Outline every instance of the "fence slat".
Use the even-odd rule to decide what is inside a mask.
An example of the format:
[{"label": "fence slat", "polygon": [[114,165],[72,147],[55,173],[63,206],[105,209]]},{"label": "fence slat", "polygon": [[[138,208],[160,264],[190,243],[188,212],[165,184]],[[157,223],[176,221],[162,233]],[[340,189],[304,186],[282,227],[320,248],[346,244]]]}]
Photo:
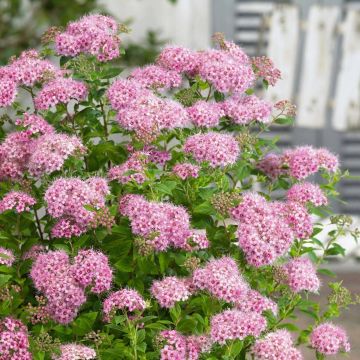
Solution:
[{"label": "fence slat", "polygon": [[343,27],[343,35],[342,58],[339,73],[334,102],[334,110],[332,118],[332,124],[335,129],[340,130],[346,130],[350,128],[360,128],[360,10],[348,10]]},{"label": "fence slat", "polygon": [[296,74],[297,59],[298,53],[299,29],[299,12],[297,7],[292,5],[283,5],[275,8],[270,17],[270,26],[269,31],[267,55],[273,60],[275,64],[282,71],[282,79],[277,83],[275,87],[271,87],[266,93],[267,98],[273,102],[285,99],[293,100],[294,83]]},{"label": "fence slat", "polygon": [[301,77],[301,84],[298,104],[299,108],[297,120],[297,125],[313,128],[319,128],[325,126],[326,113],[330,86],[331,82],[333,61],[335,57],[336,33],[336,28],[340,15],[340,8],[337,6],[327,6],[315,5],[310,8],[305,46],[304,50]]}]

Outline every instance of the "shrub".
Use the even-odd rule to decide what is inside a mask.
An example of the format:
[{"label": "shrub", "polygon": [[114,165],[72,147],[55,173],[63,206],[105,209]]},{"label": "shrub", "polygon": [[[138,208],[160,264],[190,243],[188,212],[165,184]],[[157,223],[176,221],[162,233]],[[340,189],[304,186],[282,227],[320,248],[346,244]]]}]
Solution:
[{"label": "shrub", "polygon": [[[8,110],[2,118],[11,132],[2,131],[3,140],[0,146],[1,211],[0,304],[0,355],[1,359],[186,359],[302,359],[297,345],[308,344],[314,348],[317,358],[350,348],[345,332],[328,321],[357,300],[339,283],[332,283],[328,303],[323,309],[307,294],[320,291],[320,274],[333,275],[321,266],[326,257],[345,253],[336,240],[348,232],[357,237],[347,216],[331,214],[327,198],[337,197],[336,184],[344,176],[339,169],[337,156],[327,150],[304,146],[279,152],[275,139],[262,135],[272,126],[291,125],[295,108],[287,100],[272,104],[253,95],[257,85],[274,85],[281,75],[268,58],[249,58],[237,45],[216,34],[214,50],[197,51],[171,46],[164,48],[155,64],[133,70],[127,78],[119,78],[121,70],[110,61],[122,53],[119,26],[113,19],[99,15],[91,15],[68,25],[63,33],[52,32],[46,37],[53,40],[40,51],[30,50],[0,69],[0,104]],[[298,310],[310,316],[312,323],[305,329],[297,328],[295,318]],[[305,180],[317,173],[321,186]],[[60,68],[44,56],[59,56]],[[316,238],[320,232],[328,235],[325,244]],[[331,219],[314,223],[315,218]]]}]

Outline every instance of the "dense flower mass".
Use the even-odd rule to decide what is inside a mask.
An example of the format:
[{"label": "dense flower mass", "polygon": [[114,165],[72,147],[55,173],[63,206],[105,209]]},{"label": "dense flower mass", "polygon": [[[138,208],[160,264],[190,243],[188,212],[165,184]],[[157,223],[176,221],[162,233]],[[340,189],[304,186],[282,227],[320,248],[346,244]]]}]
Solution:
[{"label": "dense flower mass", "polygon": [[99,294],[109,290],[111,286],[112,278],[112,271],[109,264],[108,258],[102,253],[98,251],[90,250],[80,250],[78,254],[74,259],[74,263],[71,268],[71,271],[73,276],[79,284],[84,287],[91,286],[90,290],[94,293]]},{"label": "dense flower mass", "polygon": [[147,153],[143,152],[134,152],[127,161],[120,165],[115,166],[110,169],[108,173],[108,178],[111,180],[116,180],[120,183],[124,184],[133,181],[139,184],[143,183],[146,179],[145,168],[146,164],[148,161],[148,157]]},{"label": "dense flower mass", "polygon": [[40,135],[53,134],[55,131],[54,127],[50,125],[47,121],[40,116],[34,114],[24,113],[23,118],[17,119],[16,124],[17,125],[24,128],[25,129],[33,135]]},{"label": "dense flower mass", "polygon": [[214,167],[230,165],[235,163],[240,153],[239,147],[235,139],[230,134],[223,134],[212,132],[204,134],[196,134],[189,137],[186,141],[183,149],[185,153],[189,153],[199,162],[209,162],[210,166]]},{"label": "dense flower mass", "polygon": [[17,85],[15,81],[1,74],[1,67],[0,69],[0,107],[5,107],[9,106],[15,101],[17,94]]},{"label": "dense flower mass", "polygon": [[103,15],[94,14],[92,15],[85,16],[79,20],[69,24],[64,32],[57,35],[55,39],[55,47],[58,54],[69,56],[75,56],[81,53],[90,54],[96,56],[99,61],[107,61],[118,57],[120,53],[119,51],[120,39],[118,36],[118,25],[114,19]]},{"label": "dense flower mass", "polygon": [[47,83],[37,95],[35,99],[35,105],[38,110],[46,110],[58,104],[68,104],[71,100],[75,100],[79,101],[84,99],[87,95],[87,90],[86,86],[82,83],[78,81],[74,80],[70,78],[58,78]]},{"label": "dense flower mass", "polygon": [[110,294],[105,300],[103,304],[103,308],[104,318],[105,321],[111,321],[112,315],[119,309],[124,310],[130,312],[138,311],[142,311],[146,309],[146,304],[144,300],[140,294],[136,290],[130,289],[123,289]]},{"label": "dense flower mass", "polygon": [[258,313],[252,312],[244,312],[237,310],[227,310],[212,317],[211,322],[211,340],[220,344],[225,344],[227,340],[233,340],[238,339],[242,340],[248,336],[258,337],[266,328],[266,319]]},{"label": "dense flower mass", "polygon": [[21,360],[31,360],[32,356],[29,349],[30,345],[29,344],[28,333],[27,329],[21,321],[10,317],[5,317],[0,322],[0,358],[3,360],[8,360],[12,359]]},{"label": "dense flower mass", "polygon": [[86,231],[89,225],[95,216],[95,212],[86,209],[85,205],[91,206],[95,209],[99,209],[105,207],[105,197],[109,191],[108,186],[105,179],[95,177],[84,181],[77,178],[62,178],[55,180],[45,193],[45,199],[47,203],[47,209],[49,214],[54,218],[59,220],[58,225],[53,228],[53,235],[56,237],[64,237],[69,238],[72,236],[77,236]]},{"label": "dense flower mass", "polygon": [[299,180],[304,179],[322,169],[327,171],[334,172],[338,169],[339,163],[337,156],[333,154],[326,149],[321,149],[323,148],[316,149],[310,146],[302,146],[294,149],[286,150],[282,155],[270,154],[265,157],[259,162],[258,167],[270,177],[273,178],[283,174],[287,174]]},{"label": "dense flower mass", "polygon": [[0,200],[0,213],[1,213],[7,210],[14,210],[18,213],[20,213],[26,211],[30,211],[30,207],[36,204],[36,200],[33,197],[26,193],[17,191],[11,191],[5,195],[3,199]]},{"label": "dense flower mass", "polygon": [[134,80],[146,88],[163,88],[167,89],[181,86],[182,78],[176,71],[171,70],[155,65],[149,65],[141,68],[137,68],[131,73],[130,78]]},{"label": "dense flower mass", "polygon": [[194,286],[198,289],[207,291],[216,298],[230,302],[235,302],[243,296],[248,290],[248,286],[239,272],[236,262],[231,257],[221,257],[223,258],[211,260],[205,267],[195,270],[192,281]]},{"label": "dense flower mass", "polygon": [[199,174],[200,168],[199,166],[191,164],[192,163],[179,163],[174,166],[172,170],[177,176],[183,180],[187,179],[188,178],[197,178]]},{"label": "dense flower mass", "polygon": [[283,265],[281,269],[285,276],[285,281],[293,291],[297,293],[304,290],[314,292],[318,292],[320,285],[320,281],[316,273],[316,269],[309,258],[301,257],[303,258],[296,258],[291,260],[287,264]]},{"label": "dense flower mass", "polygon": [[161,52],[157,60],[158,64],[168,69],[176,71],[180,73],[186,73],[193,74],[197,71],[198,63],[199,59],[196,52],[186,48],[174,46],[166,46]]},{"label": "dense flower mass", "polygon": [[191,120],[195,126],[209,128],[217,126],[219,123],[220,119],[223,115],[222,107],[219,103],[213,102],[207,102],[202,100],[197,102],[193,105],[187,109],[188,114]]},{"label": "dense flower mass", "polygon": [[[132,232],[145,238],[148,244],[157,251],[163,251],[171,247],[189,250],[192,248],[190,244],[194,237],[194,232],[190,227],[189,215],[184,208],[167,203],[148,202],[142,196],[129,194],[121,199],[119,210],[122,215],[129,217],[131,224]],[[196,247],[202,247],[202,244],[207,245],[207,242],[201,241]]]},{"label": "dense flower mass", "polygon": [[56,355],[52,357],[55,360],[89,360],[94,359],[96,358],[96,354],[95,350],[89,347],[83,345],[75,344],[66,344],[60,346],[60,355]]},{"label": "dense flower mass", "polygon": [[188,299],[191,295],[189,285],[185,279],[180,279],[173,276],[170,276],[163,279],[164,280],[154,281],[151,287],[151,293],[156,299],[162,307],[170,308],[174,306],[176,302],[180,301],[184,301]]},{"label": "dense flower mass", "polygon": [[272,105],[268,102],[260,99],[254,95],[249,96],[235,96],[231,97],[223,103],[222,107],[224,111],[225,115],[230,117],[234,123],[243,125],[248,124],[253,121],[259,121],[257,122],[267,123],[270,121],[270,117],[272,109]]},{"label": "dense flower mass", "polygon": [[159,336],[159,340],[164,343],[162,348],[160,352],[161,356],[160,357],[161,360],[198,360],[201,354],[210,350],[212,343],[211,339],[207,336],[203,335],[199,336],[185,336],[181,334],[175,330],[163,330]]},{"label": "dense flower mass", "polygon": [[347,336],[345,331],[341,328],[330,323],[322,323],[314,329],[310,336],[310,343],[312,347],[322,354],[328,355],[332,355],[336,354],[341,351],[350,352],[350,344]]},{"label": "dense flower mass", "polygon": [[238,232],[239,245],[244,252],[248,262],[252,265],[257,266],[267,265],[273,262],[280,256],[286,253],[294,239],[294,234],[290,226],[279,213],[277,207],[271,203],[266,201],[262,196],[254,193],[248,193],[243,196],[243,201],[237,207],[232,210],[232,216],[235,220],[239,221]]},{"label": "dense flower mass", "polygon": [[0,247],[0,265],[12,266],[13,262],[15,261],[15,257],[12,251],[3,247]]},{"label": "dense flower mass", "polygon": [[252,59],[252,63],[256,76],[263,79],[264,80],[270,85],[274,86],[281,77],[281,74],[280,70],[275,67],[273,61],[269,58],[265,56],[261,56],[259,57],[255,57]]},{"label": "dense flower mass", "polygon": [[265,311],[268,310],[272,312],[275,316],[278,312],[278,308],[276,303],[272,300],[266,297],[261,295],[260,293],[255,290],[250,289],[239,298],[236,302],[236,309],[245,312],[255,312],[261,314]]},{"label": "dense flower mass", "polygon": [[258,339],[255,343],[252,348],[252,353],[256,360],[302,360],[303,358],[299,350],[298,350],[293,346],[293,342],[290,333],[286,330],[278,330],[268,334],[262,339]]},{"label": "dense flower mass", "polygon": [[318,185],[307,182],[303,183],[295,184],[288,190],[287,195],[288,200],[291,201],[298,202],[303,204],[310,203],[316,206],[320,206],[327,205],[327,199],[324,193]]}]

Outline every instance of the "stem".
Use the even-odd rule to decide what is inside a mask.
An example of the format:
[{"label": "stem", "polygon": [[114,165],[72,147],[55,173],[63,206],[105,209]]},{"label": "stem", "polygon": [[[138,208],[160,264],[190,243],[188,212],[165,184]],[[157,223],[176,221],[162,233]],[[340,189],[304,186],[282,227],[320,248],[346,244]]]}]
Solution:
[{"label": "stem", "polygon": [[41,228],[41,224],[37,213],[37,211],[34,207],[34,212],[37,226],[38,230],[41,240],[42,241],[44,241],[44,238],[43,233]]},{"label": "stem", "polygon": [[104,133],[104,134],[106,141],[108,141],[108,137],[109,135],[108,130],[108,126],[106,113],[105,111],[103,102],[100,99],[100,104],[101,112],[103,117]]}]

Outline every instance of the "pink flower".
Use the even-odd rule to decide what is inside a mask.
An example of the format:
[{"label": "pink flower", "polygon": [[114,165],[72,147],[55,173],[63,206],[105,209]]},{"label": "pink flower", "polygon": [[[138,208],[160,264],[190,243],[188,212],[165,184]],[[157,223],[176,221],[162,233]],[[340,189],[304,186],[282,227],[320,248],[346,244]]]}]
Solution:
[{"label": "pink flower", "polygon": [[17,94],[17,83],[13,80],[5,77],[1,77],[1,74],[0,76],[0,108],[10,106],[15,101]]},{"label": "pink flower", "polygon": [[57,360],[89,360],[94,359],[96,358],[96,354],[95,350],[91,348],[86,346],[73,343],[70,344],[60,345],[60,355],[53,355],[52,359]]},{"label": "pink flower", "polygon": [[24,113],[23,118],[24,119],[17,119],[16,121],[16,125],[24,127],[27,130],[33,135],[41,135],[52,134],[56,131],[55,130],[47,121],[40,116],[33,114]]},{"label": "pink flower", "polygon": [[199,173],[200,167],[196,165],[194,165],[190,163],[184,163],[180,164],[176,164],[173,168],[173,173],[179,177],[183,180],[184,180],[190,177],[197,178]]},{"label": "pink flower", "polygon": [[158,64],[166,68],[182,73],[194,73],[198,66],[198,57],[196,53],[189,49],[181,47],[171,46],[166,46],[161,52],[157,60]]},{"label": "pink flower", "polygon": [[109,261],[106,255],[98,251],[90,250],[80,250],[78,254],[74,259],[74,263],[71,267],[71,271],[73,276],[76,280],[81,286],[86,287],[91,286],[91,292],[98,294],[110,290],[111,285],[112,281],[112,271],[110,267]]},{"label": "pink flower", "polygon": [[272,105],[268,102],[260,99],[254,95],[248,96],[240,96],[236,95],[231,97],[222,103],[222,107],[226,115],[232,118],[232,121],[237,124],[248,124],[253,121],[256,121],[264,123],[269,123],[272,109]]},{"label": "pink flower", "polygon": [[12,359],[21,360],[31,360],[32,356],[30,352],[30,347],[27,328],[25,326],[20,320],[15,319],[11,317],[5,317],[0,322],[0,351],[1,359],[8,360]]},{"label": "pink flower", "polygon": [[187,109],[188,114],[195,126],[201,127],[205,127],[209,128],[217,126],[221,117],[223,116],[223,112],[220,104],[213,102],[208,102],[200,100],[193,105]]},{"label": "pink flower", "polygon": [[221,257],[223,258],[210,260],[203,268],[196,269],[193,274],[192,282],[195,287],[200,290],[205,290],[215,297],[219,299],[234,303],[244,295],[248,290],[248,285],[240,274],[236,263],[231,257]]},{"label": "pink flower", "polygon": [[138,83],[142,86],[146,88],[161,88],[168,89],[181,86],[182,81],[182,77],[176,71],[167,69],[156,65],[148,65],[148,66],[137,68],[130,73],[130,78]]},{"label": "pink flower", "polygon": [[318,292],[320,285],[320,281],[316,273],[316,269],[309,258],[303,257],[301,258],[295,258],[290,261],[281,267],[281,269],[285,276],[285,281],[294,292],[298,293],[305,290],[312,292]]},{"label": "pink flower", "polygon": [[106,298],[103,304],[104,320],[110,323],[111,319],[112,312],[119,309],[131,312],[136,311],[142,311],[146,309],[146,304],[144,300],[141,296],[136,290],[128,289],[122,289],[111,294]]},{"label": "pink flower", "polygon": [[317,351],[323,354],[328,355],[332,355],[336,354],[341,351],[350,352],[350,344],[347,336],[345,331],[341,328],[330,323],[322,323],[314,329],[310,336],[310,343],[313,348]]},{"label": "pink flower", "polygon": [[237,142],[231,135],[213,132],[209,132],[205,134],[201,134],[201,133],[190,136],[186,141],[183,148],[185,153],[190,153],[194,157],[196,161],[201,162],[208,161],[211,167],[224,166],[234,164],[239,156],[240,151]]},{"label": "pink flower", "polygon": [[[129,217],[131,224],[132,232],[136,235],[144,237],[148,245],[152,246],[157,251],[164,251],[171,247],[187,250],[193,249],[197,249],[205,245],[204,238],[194,239],[194,232],[190,227],[189,215],[184,208],[167,203],[153,202],[149,202],[139,195],[128,194],[120,200],[119,210],[122,215]],[[193,241],[195,246],[191,246],[191,241]]]},{"label": "pink flower", "polygon": [[269,84],[273,86],[276,84],[279,79],[281,79],[281,74],[280,70],[275,67],[271,59],[265,56],[261,56],[259,57],[255,57],[251,59],[255,74],[258,76],[256,77],[262,78]]},{"label": "pink flower", "polygon": [[44,85],[42,89],[38,93],[35,99],[35,105],[36,109],[41,110],[46,110],[58,104],[68,104],[72,100],[80,101],[85,99],[87,95],[88,91],[86,85],[78,81],[74,80],[70,78],[57,78]]},{"label": "pink flower", "polygon": [[[295,221],[292,217],[288,221],[284,221],[284,214],[278,211],[282,204],[267,202],[262,196],[255,193],[246,193],[243,197],[243,201],[231,211],[232,217],[239,222],[237,234],[240,248],[244,251],[247,261],[252,265],[257,267],[273,263],[278,257],[284,255],[290,247],[294,239],[294,233],[289,223],[293,224],[292,220]],[[299,221],[298,228],[302,225],[301,219]],[[289,216],[293,213],[288,210]]]},{"label": "pink flower", "polygon": [[99,61],[108,61],[119,56],[119,51],[120,39],[117,34],[118,32],[118,26],[115,20],[107,16],[96,14],[86,16],[75,22],[69,23],[65,31],[65,32],[58,34],[55,39],[55,47],[58,54],[69,56],[75,56],[81,53],[95,55]]},{"label": "pink flower", "polygon": [[187,283],[184,279],[180,279],[173,276],[170,276],[158,281],[154,281],[151,287],[150,291],[152,295],[159,303],[161,307],[170,308],[175,306],[176,302],[180,301],[184,301],[188,299],[191,295],[189,287]]},{"label": "pink flower", "polygon": [[328,201],[324,193],[318,185],[307,182],[303,183],[295,184],[289,189],[287,193],[287,197],[289,201],[298,202],[304,204],[310,203],[316,206],[320,206],[327,205]]},{"label": "pink flower", "polygon": [[211,322],[211,339],[221,345],[225,344],[227,340],[244,339],[248,336],[252,336],[256,337],[260,336],[261,332],[265,330],[267,325],[266,320],[262,315],[254,312],[242,312],[238,310],[227,310],[212,317]]},{"label": "pink flower", "polygon": [[262,159],[260,161],[257,166],[257,168],[266,174],[269,178],[274,179],[275,179],[282,175],[286,174],[287,171],[283,168],[284,164],[282,156],[273,153],[269,153]]},{"label": "pink flower", "polygon": [[261,295],[260,293],[255,290],[250,289],[236,301],[236,309],[245,312],[255,312],[261,314],[267,310],[271,311],[276,316],[278,312],[278,308],[276,303],[270,299],[266,297]]},{"label": "pink flower", "polygon": [[252,348],[252,353],[256,360],[302,360],[303,358],[299,350],[298,350],[293,346],[293,342],[290,333],[286,330],[278,330],[268,334],[262,339],[258,339],[255,343]]},{"label": "pink flower", "polygon": [[4,197],[0,202],[0,213],[1,213],[8,210],[16,210],[17,214],[25,211],[30,211],[30,207],[36,204],[36,200],[31,196],[26,193],[22,192],[14,191],[10,191],[12,192],[7,193]]},{"label": "pink flower", "polygon": [[11,267],[15,260],[15,257],[12,251],[3,247],[0,247],[0,265],[4,265],[10,267]]}]

